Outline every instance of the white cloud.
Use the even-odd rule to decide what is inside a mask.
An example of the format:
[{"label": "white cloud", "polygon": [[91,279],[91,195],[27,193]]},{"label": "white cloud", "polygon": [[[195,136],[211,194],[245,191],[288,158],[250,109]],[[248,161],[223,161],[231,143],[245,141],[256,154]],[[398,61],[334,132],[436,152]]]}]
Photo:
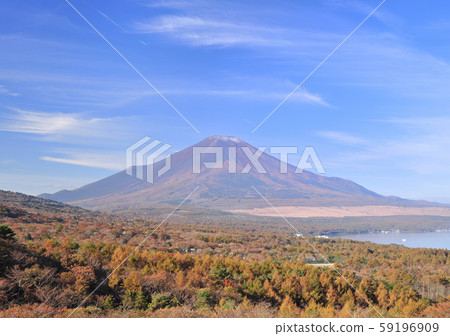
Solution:
[{"label": "white cloud", "polygon": [[[108,108],[120,106],[137,100],[145,97],[156,96],[156,93],[143,82],[138,79],[131,80],[123,78],[102,79],[86,76],[69,76],[54,74],[50,72],[12,70],[13,69],[0,69],[0,80],[21,83],[27,90],[35,93],[45,100],[51,101],[53,104],[85,106],[94,107],[104,107]],[[0,95],[3,89],[0,85]],[[15,96],[19,94],[11,94]]]},{"label": "white cloud", "polygon": [[65,151],[60,151],[59,156],[63,156],[65,157],[46,156],[40,157],[41,160],[72,165],[74,165],[112,170],[121,170],[125,168],[124,159],[124,153],[120,152],[101,151],[93,152],[84,151],[76,150],[63,150]]},{"label": "white cloud", "polygon": [[384,156],[387,156],[394,160],[401,160],[407,165],[410,170],[423,174],[448,173],[448,166],[450,166],[450,153],[447,148],[450,148],[450,135],[448,131],[450,128],[450,118],[446,117],[431,117],[427,118],[393,119],[388,121],[397,125],[405,130],[407,135],[396,139],[389,140],[383,148],[377,148],[373,151]]},{"label": "white cloud", "polygon": [[[313,103],[329,107],[331,107],[331,105],[324,100],[320,95],[311,93],[309,92],[305,89],[300,89],[295,92],[289,99],[291,100],[304,102]],[[285,92],[284,94],[280,95],[278,96],[281,96],[283,100],[287,95]]]},{"label": "white cloud", "polygon": [[449,63],[424,50],[410,46],[410,42],[392,34],[370,34],[361,32],[356,35],[327,63],[329,79],[337,85],[347,85],[359,88],[363,87],[376,89],[392,94],[394,98],[411,99],[433,99],[440,98],[448,100],[450,87],[450,67]]},{"label": "white cloud", "polygon": [[[283,100],[295,86],[292,86],[284,91],[276,90],[278,91],[260,90],[254,89],[246,90],[208,89],[204,90],[200,89],[187,89],[169,90],[163,92],[176,95],[200,95],[223,96],[231,96],[257,100]],[[309,92],[305,89],[300,89],[293,94],[290,98],[290,101],[317,104],[330,107],[331,105],[326,102],[324,98],[317,94]]]},{"label": "white cloud", "polygon": [[[9,83],[20,86],[21,94],[29,99],[31,93],[47,106],[58,104],[59,106],[74,105],[81,106],[114,108],[139,99],[157,94],[142,79],[137,76],[112,53],[108,49],[104,56],[98,55],[97,44],[93,45],[72,40],[56,40],[43,37],[31,37],[26,34],[0,35],[0,42],[2,49],[9,52],[0,54],[0,63],[8,66],[0,66],[0,94],[18,95],[6,87]],[[24,50],[33,50],[33,52],[24,52]]]},{"label": "white cloud", "polygon": [[[313,57],[312,68],[335,47],[350,32],[351,28],[341,29],[340,16],[352,11],[365,15],[369,14],[377,4],[370,5],[365,2],[356,0],[337,0],[323,2],[334,11],[323,13],[323,19],[328,19],[339,27],[335,30],[327,29],[318,29],[306,19],[303,25],[304,13],[300,13],[298,23],[281,19],[293,20],[284,8],[270,7],[280,16],[279,20],[273,20],[273,15],[266,13],[263,5],[259,8],[251,8],[247,5],[234,3],[228,7],[201,1],[186,2],[182,1],[160,1],[153,5],[170,8],[177,15],[161,15],[135,24],[136,30],[141,33],[152,34],[162,34],[177,41],[193,46],[240,47],[263,47],[265,50],[258,50],[258,55],[274,59],[283,58],[283,62],[292,64],[292,73],[298,70],[298,58],[305,55]],[[416,49],[418,44],[410,37],[400,38],[395,35],[395,27],[402,24],[402,19],[391,13],[384,4],[363,27],[347,41],[314,77],[327,76],[327,85],[347,85],[357,87],[374,87],[395,95],[410,98],[446,98],[450,87],[450,65],[425,50]],[[372,19],[381,21],[387,29],[377,29],[378,33],[374,33]],[[249,12],[256,13],[250,17],[242,15]],[[353,27],[360,22],[356,21]]]},{"label": "white cloud", "polygon": [[0,85],[0,94],[3,94],[11,96],[19,96],[20,94],[12,92],[5,87],[4,85]]},{"label": "white cloud", "polygon": [[340,144],[353,145],[359,145],[367,143],[365,139],[352,135],[343,132],[329,131],[322,131],[317,133],[319,136]]},{"label": "white cloud", "polygon": [[137,32],[149,34],[154,33],[160,33],[169,35],[176,39],[195,46],[254,46],[277,47],[293,45],[294,41],[285,38],[286,34],[285,29],[261,26],[252,24],[245,24],[227,20],[194,16],[186,16],[169,15],[159,17],[148,22],[140,22],[135,25]]},{"label": "white cloud", "polygon": [[[340,165],[351,166],[363,164],[371,164],[379,166],[390,167],[423,175],[440,174],[448,175],[448,168],[450,165],[450,153],[447,148],[450,148],[450,117],[429,117],[427,118],[414,118],[392,119],[382,122],[397,126],[397,136],[386,138],[381,136],[361,143],[359,150],[345,153],[340,153],[333,164]],[[339,139],[341,134],[335,132],[331,132],[332,137]],[[346,135],[341,139],[346,141]],[[351,141],[351,137],[347,140]]]},{"label": "white cloud", "polygon": [[8,113],[0,117],[1,122],[0,127],[0,131],[35,134],[46,136],[53,136],[58,137],[63,141],[65,136],[98,138],[109,137],[114,137],[126,130],[126,126],[124,122],[125,117],[107,118],[85,118],[78,114],[56,113],[28,111],[15,108],[11,108],[15,113]]}]

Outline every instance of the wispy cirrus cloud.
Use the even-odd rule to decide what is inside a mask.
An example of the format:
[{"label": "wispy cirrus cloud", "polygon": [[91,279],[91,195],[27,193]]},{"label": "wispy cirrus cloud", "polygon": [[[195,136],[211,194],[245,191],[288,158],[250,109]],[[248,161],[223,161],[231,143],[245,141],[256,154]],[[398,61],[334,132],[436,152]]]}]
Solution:
[{"label": "wispy cirrus cloud", "polygon": [[349,145],[357,145],[366,144],[367,140],[363,139],[363,138],[346,133],[342,132],[332,131],[321,131],[317,133],[320,137],[327,139],[335,143]]},{"label": "wispy cirrus cloud", "polygon": [[405,135],[397,139],[391,139],[381,148],[378,146],[373,149],[373,152],[394,161],[403,161],[409,169],[421,174],[448,173],[447,167],[450,165],[450,155],[448,149],[450,146],[450,135],[448,131],[450,128],[450,117],[417,117],[415,118],[397,118],[386,121],[391,123],[404,130],[407,135]]},{"label": "wispy cirrus cloud", "polygon": [[74,138],[106,138],[115,137],[119,134],[123,135],[127,128],[124,117],[100,118],[87,118],[79,114],[58,112],[56,113],[31,111],[15,108],[11,108],[11,112],[6,113],[0,116],[0,131],[8,132],[33,134],[42,136],[44,140],[59,140],[64,142]]},{"label": "wispy cirrus cloud", "polygon": [[20,94],[13,92],[12,92],[3,85],[0,84],[0,94],[2,94],[10,96],[19,96]]},{"label": "wispy cirrus cloud", "polygon": [[[41,99],[50,101],[54,104],[66,105],[68,102],[72,106],[87,106],[101,108],[107,108],[121,106],[137,100],[155,95],[154,91],[146,88],[139,82],[135,80],[127,80],[115,81],[111,80],[94,78],[87,76],[67,76],[34,71],[4,70],[0,68],[0,80],[15,82],[19,82],[28,92],[32,91],[37,93]],[[12,93],[4,87],[0,87],[0,94],[6,94],[12,96],[20,96],[16,93]]]},{"label": "wispy cirrus cloud", "polygon": [[51,155],[45,155],[40,157],[41,160],[64,164],[106,169],[111,170],[119,170],[124,168],[123,157],[123,152],[119,150],[106,149],[100,145],[104,143],[107,147],[111,145],[111,140],[124,135],[129,131],[128,119],[123,117],[109,118],[92,118],[86,117],[80,114],[70,113],[57,113],[28,111],[16,108],[12,108],[10,113],[0,116],[0,131],[6,132],[23,133],[37,136],[40,140],[53,142],[79,144],[80,145],[87,144],[89,147],[83,146],[76,148],[64,148],[51,151]]},{"label": "wispy cirrus cloud", "polygon": [[111,170],[121,170],[125,168],[123,151],[107,151],[103,150],[93,151],[95,150],[63,149],[65,150],[56,151],[53,155],[40,157],[41,160],[64,164],[88,167],[95,168],[99,168]]},{"label": "wispy cirrus cloud", "polygon": [[222,2],[211,2],[199,0],[192,1],[163,1],[149,2],[147,6],[164,8],[172,12],[151,16],[147,19],[142,19],[134,23],[134,31],[143,34],[161,34],[181,43],[192,46],[217,47],[239,47],[247,49],[260,48],[269,48],[272,56],[276,53],[285,53],[293,48],[299,53],[316,53],[318,47],[320,52],[326,50],[333,45],[335,40],[340,38],[339,34],[332,31],[325,32],[310,28],[303,24],[304,18],[308,15],[303,7],[299,15],[292,17],[290,11],[282,7],[269,6],[263,3],[254,4],[243,2],[233,2],[229,4]]},{"label": "wispy cirrus cloud", "polygon": [[329,73],[336,84],[355,87],[376,88],[390,94],[395,98],[410,99],[426,99],[429,106],[436,99],[443,99],[448,100],[450,87],[450,64],[444,59],[436,56],[425,50],[415,48],[406,40],[394,34],[371,34],[359,32],[345,47],[341,48],[338,55],[328,65],[330,69]]},{"label": "wispy cirrus cloud", "polygon": [[[148,5],[168,8],[176,14],[156,16],[137,22],[134,26],[136,32],[147,34],[161,34],[175,41],[195,47],[229,47],[258,48],[259,57],[279,58],[281,63],[292,64],[291,76],[297,68],[300,56],[310,56],[314,59],[312,66],[334,48],[346,35],[353,26],[334,30],[315,25],[302,24],[305,14],[299,13],[297,19],[286,24],[276,21],[261,8],[256,8],[243,4],[228,7],[201,1],[186,2],[182,1],[159,1]],[[447,93],[450,86],[448,64],[425,50],[420,50],[411,40],[397,36],[396,30],[390,28],[402,25],[402,19],[390,11],[388,7],[382,7],[372,17],[383,24],[383,29],[374,29],[372,21],[367,22],[357,34],[351,38],[327,64],[327,70],[336,85],[378,87],[385,91],[413,98],[448,97]],[[334,10],[324,14],[323,19],[329,18],[333,23],[340,14],[356,13],[367,16],[374,6],[358,0],[323,1],[326,8]],[[293,20],[288,11],[278,8],[280,18]],[[252,17],[242,15],[253,10],[256,14]],[[263,48],[270,50],[270,54],[261,50]]]},{"label": "wispy cirrus cloud", "polygon": [[[294,93],[290,98],[291,100],[296,101],[312,103],[318,104],[324,106],[331,107],[332,105],[327,102],[326,102],[324,98],[318,94],[312,93],[308,91],[305,89],[301,90],[299,90]],[[286,93],[282,93],[276,95],[280,98],[277,99],[283,99],[286,97]]]},{"label": "wispy cirrus cloud", "polygon": [[357,148],[350,151],[341,151],[337,157],[329,162],[338,166],[372,165],[378,165],[382,162],[389,162],[390,167],[423,175],[438,174],[447,174],[450,163],[450,155],[448,151],[450,144],[450,135],[448,131],[450,127],[450,117],[421,117],[419,118],[393,118],[381,121],[387,127],[394,127],[397,136],[380,136],[376,138],[361,138],[344,133],[332,131],[318,132],[318,135],[339,143],[357,146]]},{"label": "wispy cirrus cloud", "polygon": [[[3,50],[9,51],[0,55],[0,63],[11,66],[0,66],[0,94],[17,95],[6,86],[11,85],[20,85],[21,95],[29,97],[35,94],[40,102],[44,101],[46,106],[56,103],[61,106],[69,105],[86,106],[100,108],[114,108],[155,94],[154,90],[144,84],[125,67],[115,58],[101,49],[99,57],[91,57],[99,52],[97,46],[68,39],[64,40],[51,39],[38,36],[17,33],[15,34],[0,34],[0,44]],[[15,59],[21,59],[17,66]]]},{"label": "wispy cirrus cloud", "polygon": [[293,45],[293,41],[286,38],[286,34],[285,29],[261,26],[252,24],[238,23],[233,21],[216,18],[194,16],[166,15],[151,20],[147,22],[140,22],[135,25],[136,32],[150,34],[159,33],[171,36],[175,39],[196,46],[244,46],[249,47],[254,46],[277,47]]},{"label": "wispy cirrus cloud", "polygon": [[[268,100],[273,101],[277,101],[285,98],[287,89],[286,91],[281,91],[277,87],[277,90],[272,90],[268,89],[264,90],[260,89],[208,89],[176,89],[164,91],[166,93],[174,95],[200,95],[238,97],[253,100],[266,101]],[[296,102],[303,103],[316,104],[329,107],[331,106],[321,95],[307,91],[306,89],[298,90],[298,91],[291,96],[291,100]]]}]

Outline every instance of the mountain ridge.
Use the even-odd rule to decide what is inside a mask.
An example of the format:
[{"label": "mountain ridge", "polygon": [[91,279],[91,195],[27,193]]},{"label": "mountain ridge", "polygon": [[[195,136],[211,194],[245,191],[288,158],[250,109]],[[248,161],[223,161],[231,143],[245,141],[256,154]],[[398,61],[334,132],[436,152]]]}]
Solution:
[{"label": "mountain ridge", "polygon": [[[422,206],[433,206],[432,203],[408,200],[396,197],[379,195],[352,181],[336,177],[327,177],[305,170],[300,174],[295,172],[296,167],[287,164],[287,174],[279,172],[280,160],[264,152],[260,156],[259,161],[267,173],[259,173],[253,166],[247,174],[229,174],[230,156],[230,147],[248,147],[253,154],[258,149],[235,136],[209,136],[197,143],[171,155],[171,168],[159,178],[156,173],[165,164],[165,160],[160,160],[149,166],[143,166],[144,176],[153,171],[155,183],[149,183],[128,175],[124,170],[105,178],[73,190],[63,190],[53,194],[40,194],[41,197],[92,209],[137,208],[162,203],[181,201],[198,186],[198,189],[187,202],[198,206],[225,209],[253,208],[267,205],[255,191],[252,186],[258,189],[267,198],[284,205],[307,206],[348,206],[371,205]],[[223,149],[223,159],[224,163],[222,168],[206,168],[203,163],[198,174],[192,174],[194,147],[218,147]],[[240,172],[250,162],[242,150],[236,149],[236,171]],[[205,153],[202,157],[204,161],[214,161],[214,155]],[[136,172],[136,165],[131,169]]]}]

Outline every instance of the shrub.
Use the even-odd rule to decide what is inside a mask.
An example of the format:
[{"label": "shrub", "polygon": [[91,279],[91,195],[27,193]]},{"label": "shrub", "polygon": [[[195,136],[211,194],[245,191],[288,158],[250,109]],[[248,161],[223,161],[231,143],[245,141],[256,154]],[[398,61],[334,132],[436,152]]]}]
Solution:
[{"label": "shrub", "polygon": [[148,309],[152,311],[156,310],[161,309],[167,308],[171,306],[171,301],[169,297],[163,294],[157,294],[153,296],[152,299],[151,303],[148,305]]},{"label": "shrub", "polygon": [[195,304],[196,309],[209,308],[212,302],[212,298],[211,293],[207,290],[209,289],[202,289],[198,292],[197,296],[197,300]]},{"label": "shrub", "polygon": [[14,231],[7,225],[0,225],[0,239],[13,240],[16,235]]}]

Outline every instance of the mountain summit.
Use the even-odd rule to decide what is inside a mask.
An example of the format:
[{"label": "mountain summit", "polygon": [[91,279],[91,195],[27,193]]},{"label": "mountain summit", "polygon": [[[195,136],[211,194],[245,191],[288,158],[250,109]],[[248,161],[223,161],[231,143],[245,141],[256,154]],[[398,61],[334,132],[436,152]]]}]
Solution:
[{"label": "mountain summit", "polygon": [[232,136],[223,136],[218,135],[214,136],[211,136],[206,138],[194,146],[220,146],[227,145],[231,146],[232,145],[239,146],[248,145],[247,143],[240,139],[236,137]]},{"label": "mountain summit", "polygon": [[[171,168],[158,178],[157,173],[167,163],[165,159],[158,161],[152,165],[141,167],[145,174],[154,172],[154,183],[149,183],[127,174],[125,170],[103,179],[71,191],[65,190],[52,194],[43,194],[42,197],[83,207],[99,209],[142,208],[165,202],[180,202],[198,186],[197,190],[189,200],[190,204],[197,206],[230,209],[250,208],[267,205],[251,186],[256,187],[265,197],[280,204],[294,206],[327,206],[394,205],[407,206],[419,203],[402,199],[381,196],[351,181],[335,177],[322,176],[305,170],[301,173],[295,173],[296,167],[287,164],[287,173],[280,172],[281,161],[263,151],[253,162],[248,158],[259,150],[238,138],[231,136],[211,136],[190,147],[171,155]],[[208,163],[213,164],[217,159],[216,155],[223,156],[222,164],[212,168],[205,167]],[[264,172],[255,168],[258,163],[263,167]],[[197,164],[199,171],[195,173],[195,164],[199,157]],[[137,167],[132,167],[132,172],[136,171]]]}]

